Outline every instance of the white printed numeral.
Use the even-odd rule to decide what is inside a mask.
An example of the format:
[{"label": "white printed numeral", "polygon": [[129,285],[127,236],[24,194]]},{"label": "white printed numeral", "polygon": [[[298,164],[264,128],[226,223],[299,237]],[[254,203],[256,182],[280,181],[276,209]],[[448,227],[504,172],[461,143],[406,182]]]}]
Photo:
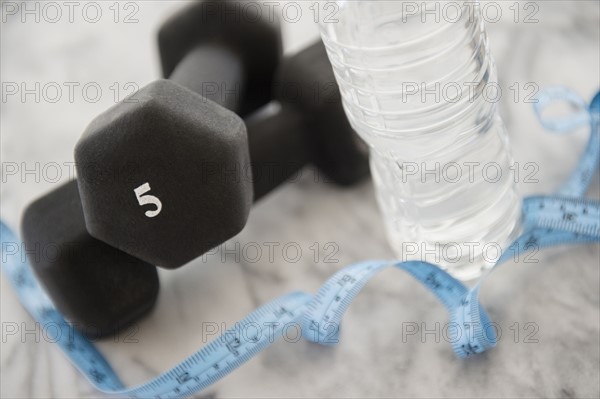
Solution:
[{"label": "white printed numeral", "polygon": [[156,196],[148,194],[149,195],[143,195],[151,190],[149,183],[146,183],[133,190],[140,206],[149,205],[147,204],[155,205],[157,209],[150,211],[146,211],[145,214],[148,218],[152,218],[157,216],[161,212],[162,208],[162,204],[160,200]]}]

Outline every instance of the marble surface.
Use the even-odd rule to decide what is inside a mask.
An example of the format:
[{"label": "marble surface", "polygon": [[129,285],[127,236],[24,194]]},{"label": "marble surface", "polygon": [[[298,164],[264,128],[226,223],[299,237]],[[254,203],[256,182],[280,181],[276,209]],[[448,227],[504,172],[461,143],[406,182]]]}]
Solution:
[{"label": "marble surface", "polygon": [[[409,336],[402,333],[409,322],[431,330],[447,322],[446,311],[428,292],[404,273],[390,270],[375,278],[355,302],[345,318],[341,344],[336,348],[324,348],[303,342],[278,342],[244,366],[197,397],[594,397],[600,396],[600,246],[593,245],[568,248],[555,248],[538,253],[538,264],[505,264],[484,286],[483,303],[504,332],[497,347],[484,355],[464,361],[456,359],[449,344],[432,334]],[[346,191],[331,187],[307,168],[302,177],[273,194],[254,208],[248,226],[228,247],[260,244],[264,254],[254,263],[249,252],[239,263],[230,255],[214,254],[176,271],[161,272],[161,291],[156,310],[139,325],[132,337],[100,342],[99,346],[127,384],[140,383],[177,363],[201,345],[208,323],[231,323],[278,295],[295,290],[314,292],[327,277],[350,262],[390,256],[370,182]],[[2,82],[30,83],[97,82],[104,91],[98,102],[87,101],[78,90],[72,103],[65,94],[57,103],[12,97],[2,101],[1,131],[2,181],[0,210],[2,219],[16,228],[25,204],[55,187],[52,175],[43,177],[42,166],[51,162],[69,166],[75,141],[90,119],[114,102],[110,85],[134,82],[140,86],[160,76],[154,40],[156,28],[169,12],[181,6],[180,2],[138,1],[137,24],[114,23],[108,3],[101,3],[106,17],[94,25],[76,16],[74,23],[21,22],[14,18],[2,23],[1,48]],[[498,23],[487,24],[503,88],[532,81],[540,87],[562,83],[589,99],[600,86],[600,3],[596,1],[540,1],[536,24],[515,23],[508,7],[512,2],[501,2],[505,15]],[[99,397],[59,351],[39,333],[22,334],[36,326],[19,304],[8,282],[2,277],[0,306],[3,331],[0,360],[2,397]],[[569,136],[549,135],[537,124],[529,104],[504,96],[501,106],[518,162],[537,162],[539,184],[521,184],[523,194],[550,192],[567,175],[586,139],[585,131]],[[319,36],[307,2],[302,2],[304,12],[299,21],[284,24],[286,52],[294,52]],[[297,244],[303,251],[297,263],[286,262],[280,249],[269,259],[268,242]],[[5,165],[33,168],[40,162],[40,175],[8,176]],[[18,324],[21,334],[6,336],[4,326]],[[600,198],[598,178],[590,196]],[[60,182],[68,179],[68,166],[63,166]],[[313,243],[322,248],[315,263]],[[335,247],[334,264],[325,257]],[[523,1],[521,18],[530,12]]]}]

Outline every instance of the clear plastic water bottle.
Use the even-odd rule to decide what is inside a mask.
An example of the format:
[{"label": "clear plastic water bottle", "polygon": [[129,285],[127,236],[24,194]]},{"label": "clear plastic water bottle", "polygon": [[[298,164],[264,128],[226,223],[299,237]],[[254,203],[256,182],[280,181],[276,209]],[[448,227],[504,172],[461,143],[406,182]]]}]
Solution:
[{"label": "clear plastic water bottle", "polygon": [[500,251],[506,251],[520,228],[521,206],[514,178],[513,165],[506,132],[497,110],[498,95],[497,76],[479,6],[475,4],[434,1],[351,1],[337,0],[335,15],[320,23],[322,36],[335,71],[347,115],[354,128],[370,147],[372,172],[390,243],[402,260],[422,260],[442,265],[457,277],[465,280],[477,277],[496,262]]}]

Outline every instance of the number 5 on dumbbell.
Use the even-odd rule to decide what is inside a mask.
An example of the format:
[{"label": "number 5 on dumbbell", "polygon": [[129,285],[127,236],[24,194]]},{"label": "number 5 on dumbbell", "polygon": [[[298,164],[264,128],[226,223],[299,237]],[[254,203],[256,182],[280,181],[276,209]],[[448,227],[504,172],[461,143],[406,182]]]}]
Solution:
[{"label": "number 5 on dumbbell", "polygon": [[140,206],[149,205],[153,205],[157,208],[154,210],[145,211],[145,215],[149,218],[153,218],[159,215],[162,209],[162,203],[159,198],[151,194],[147,194],[151,189],[149,183],[145,183],[133,190]]}]

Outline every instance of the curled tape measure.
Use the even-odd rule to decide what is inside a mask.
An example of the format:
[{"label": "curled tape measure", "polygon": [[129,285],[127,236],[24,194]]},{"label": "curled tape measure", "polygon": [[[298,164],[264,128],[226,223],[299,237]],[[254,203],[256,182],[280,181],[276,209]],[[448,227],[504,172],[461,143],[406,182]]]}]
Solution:
[{"label": "curled tape measure", "polygon": [[[322,345],[337,344],[340,324],[344,313],[354,298],[374,275],[387,268],[394,267],[403,269],[428,288],[449,310],[451,321],[449,332],[454,350],[461,359],[482,352],[496,345],[495,332],[485,311],[479,302],[478,297],[481,286],[495,268],[512,256],[513,251],[506,251],[494,268],[490,270],[470,289],[435,265],[418,261],[400,263],[391,261],[369,261],[349,266],[334,274],[315,295],[299,292],[280,297],[256,310],[229,330],[170,370],[148,382],[132,388],[126,388],[106,360],[91,342],[71,328],[43,291],[21,253],[5,256],[8,247],[17,243],[17,236],[1,221],[2,269],[14,287],[22,304],[38,323],[64,327],[68,334],[59,334],[58,344],[76,368],[80,370],[97,389],[109,395],[123,397],[183,397],[206,388],[250,359],[266,347],[291,323],[299,323],[306,339]],[[553,245],[600,242],[600,202],[583,199],[598,168],[600,153],[600,92],[589,106],[574,93],[563,88],[550,88],[541,93],[535,106],[539,119],[547,129],[564,133],[587,124],[591,126],[590,138],[585,151],[575,170],[555,196],[538,196],[526,198],[523,204],[524,232],[510,247],[521,252]],[[550,119],[542,117],[541,112],[548,104],[565,100],[576,109],[575,113],[566,118]],[[257,324],[271,326],[272,333],[248,336],[246,327]]]}]

